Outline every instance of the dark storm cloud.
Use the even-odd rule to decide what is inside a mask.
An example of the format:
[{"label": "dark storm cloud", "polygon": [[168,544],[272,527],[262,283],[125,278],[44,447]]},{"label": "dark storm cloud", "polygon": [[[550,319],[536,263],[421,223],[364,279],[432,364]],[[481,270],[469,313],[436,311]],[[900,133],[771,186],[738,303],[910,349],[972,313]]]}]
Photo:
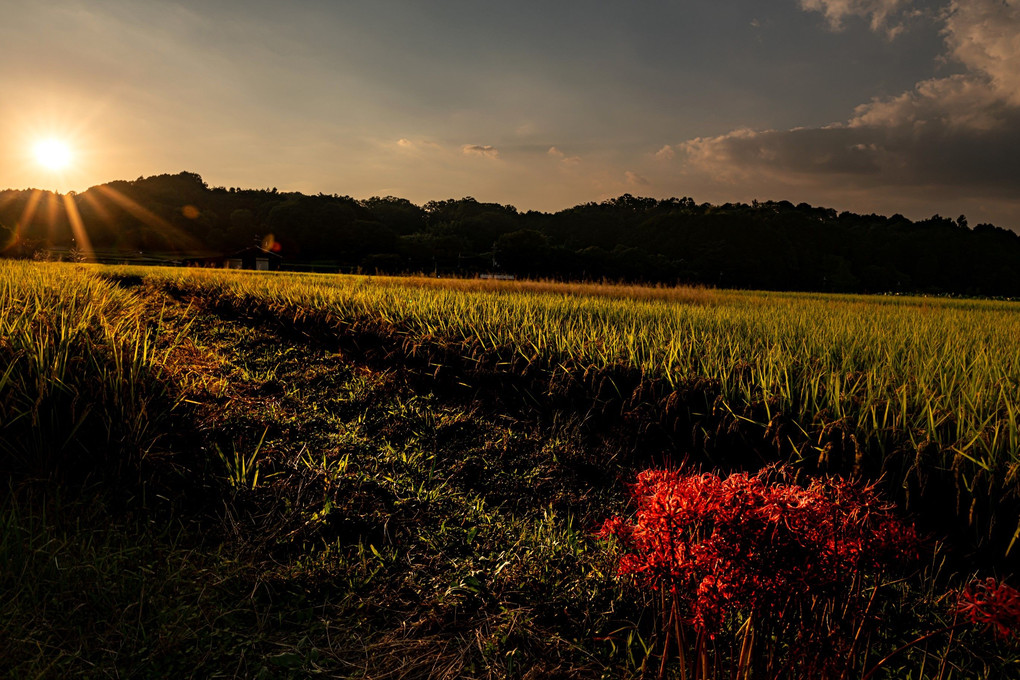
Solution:
[{"label": "dark storm cloud", "polygon": [[[970,0],[951,3],[943,15],[947,57],[967,68],[963,74],[923,81],[907,92],[858,106],[848,121],[821,127],[780,130],[739,129],[722,135],[695,138],[659,151],[660,158],[676,154],[690,170],[701,171],[722,182],[749,182],[766,179],[791,185],[856,189],[893,186],[927,188],[940,187],[990,196],[1013,197],[1020,182],[1020,0]],[[803,7],[818,9],[837,20],[849,13],[870,16],[877,31],[904,2],[818,2],[802,2]]]},{"label": "dark storm cloud", "polygon": [[909,186],[947,185],[990,194],[1012,195],[1020,184],[1020,116],[1014,111],[1005,119],[1003,128],[990,130],[950,126],[941,121],[921,121],[915,126],[840,125],[824,128],[781,131],[758,131],[742,130],[711,138],[696,138],[674,148],[685,161],[720,180],[746,182],[763,175],[791,184],[827,184],[835,181],[852,184],[856,188],[894,185]]}]

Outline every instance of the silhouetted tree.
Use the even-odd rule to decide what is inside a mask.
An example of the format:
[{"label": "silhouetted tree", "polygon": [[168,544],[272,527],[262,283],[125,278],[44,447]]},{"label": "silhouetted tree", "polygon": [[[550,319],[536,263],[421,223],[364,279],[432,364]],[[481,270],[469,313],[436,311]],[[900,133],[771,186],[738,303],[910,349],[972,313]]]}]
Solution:
[{"label": "silhouetted tree", "polygon": [[[513,206],[481,202],[471,197],[433,201],[421,206],[397,197],[374,197],[360,201],[336,194],[311,196],[268,189],[211,188],[198,174],[185,172],[107,183],[67,198],[80,214],[94,248],[111,253],[142,250],[154,255],[200,250],[227,252],[263,242],[270,233],[287,263],[313,262],[372,271],[419,271],[467,274],[491,269],[494,264],[521,275],[642,281],[684,282],[743,287],[801,290],[925,292],[1020,296],[1020,236],[985,222],[970,229],[965,215],[954,220],[936,215],[916,223],[901,215],[858,214],[782,200],[714,205],[684,197],[661,200],[627,195],[583,204],[556,213],[520,212]],[[64,198],[51,192],[6,190],[0,194],[0,249],[6,256],[22,256],[39,248],[68,249],[73,241]]]},{"label": "silhouetted tree", "polygon": [[540,232],[532,229],[524,229],[504,234],[497,239],[493,246],[493,256],[497,266],[506,271],[521,274],[534,274],[543,273],[547,267],[546,261],[549,249],[548,238]]}]

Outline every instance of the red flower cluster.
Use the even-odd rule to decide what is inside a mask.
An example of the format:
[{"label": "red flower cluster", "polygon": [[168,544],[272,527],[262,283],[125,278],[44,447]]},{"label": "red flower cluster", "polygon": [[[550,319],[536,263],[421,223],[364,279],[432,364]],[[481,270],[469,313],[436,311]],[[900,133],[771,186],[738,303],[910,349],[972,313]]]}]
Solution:
[{"label": "red flower cluster", "polygon": [[683,607],[684,620],[709,634],[717,632],[728,614],[739,611],[774,620],[808,611],[819,597],[844,601],[860,577],[917,558],[920,544],[916,531],[895,517],[890,504],[881,501],[874,486],[862,486],[838,479],[815,480],[806,487],[769,481],[783,476],[783,468],[770,468],[756,475],[734,474],[725,479],[713,474],[691,475],[675,470],[649,470],[641,473],[631,491],[637,505],[637,520],[632,524],[618,518],[607,521],[599,534],[619,537],[626,550],[619,565],[619,574],[632,576],[651,588],[668,590]]},{"label": "red flower cluster", "polygon": [[972,622],[992,629],[1003,638],[1016,637],[1020,638],[1020,592],[1004,583],[999,583],[993,578],[988,578],[982,581],[975,581],[968,585],[960,594],[958,602],[958,612],[966,616]]}]

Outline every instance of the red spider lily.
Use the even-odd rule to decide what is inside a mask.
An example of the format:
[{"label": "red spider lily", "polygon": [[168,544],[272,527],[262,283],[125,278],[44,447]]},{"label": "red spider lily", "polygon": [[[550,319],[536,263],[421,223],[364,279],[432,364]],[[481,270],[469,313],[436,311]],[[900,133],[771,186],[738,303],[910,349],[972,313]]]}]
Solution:
[{"label": "red spider lily", "polygon": [[997,582],[993,577],[973,582],[964,588],[959,597],[958,604],[958,612],[966,617],[972,622],[993,629],[1001,638],[1020,637],[1020,592],[1006,584]]},{"label": "red spider lily", "polygon": [[861,679],[869,680],[893,658],[908,650],[937,636],[969,624],[977,624],[993,630],[998,637],[1020,639],[1020,591],[997,581],[993,578],[987,578],[983,580],[976,580],[967,585],[958,595],[956,613],[958,618],[962,615],[966,620],[958,622],[954,619],[953,624],[925,634],[903,645],[878,662]]},{"label": "red spider lily", "polygon": [[618,572],[656,590],[664,589],[681,603],[686,622],[709,634],[717,632],[728,614],[739,611],[776,620],[789,611],[804,610],[819,598],[844,599],[862,573],[876,573],[917,558],[920,544],[916,532],[893,515],[892,506],[880,500],[874,486],[862,486],[838,479],[816,480],[805,487],[768,481],[784,470],[772,467],[756,475],[734,474],[724,479],[712,474],[690,475],[677,470],[649,470],[641,473],[631,490],[638,509],[634,524],[615,517],[605,523],[600,534],[619,538],[626,551],[619,563]]}]

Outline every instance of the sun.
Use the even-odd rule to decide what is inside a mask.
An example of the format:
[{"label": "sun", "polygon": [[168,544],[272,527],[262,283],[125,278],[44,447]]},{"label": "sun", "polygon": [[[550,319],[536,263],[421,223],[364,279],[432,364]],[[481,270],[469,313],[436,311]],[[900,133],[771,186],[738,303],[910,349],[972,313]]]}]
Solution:
[{"label": "sun", "polygon": [[38,141],[33,148],[36,161],[41,165],[51,170],[60,170],[68,167],[72,159],[71,151],[68,145],[60,140],[51,138]]}]

